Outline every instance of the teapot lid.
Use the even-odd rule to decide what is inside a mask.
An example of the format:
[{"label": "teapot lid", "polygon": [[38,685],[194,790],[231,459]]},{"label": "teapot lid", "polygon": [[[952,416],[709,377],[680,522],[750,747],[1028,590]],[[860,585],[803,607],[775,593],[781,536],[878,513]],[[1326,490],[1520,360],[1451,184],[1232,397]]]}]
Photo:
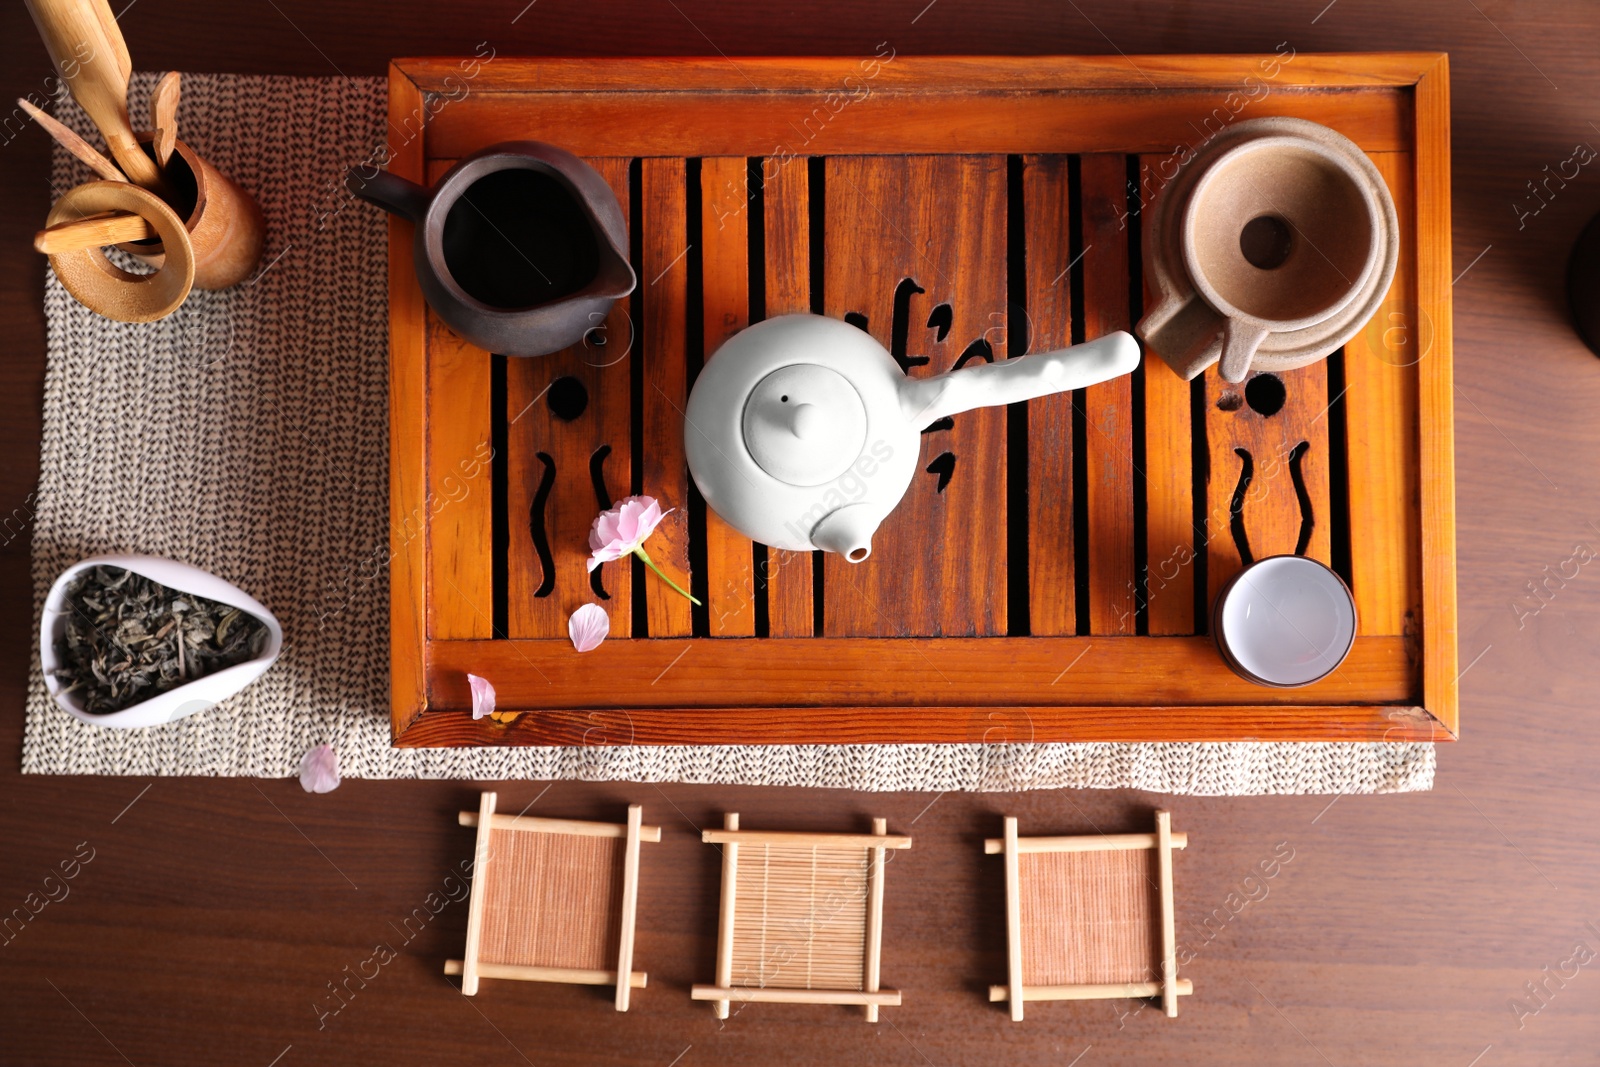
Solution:
[{"label": "teapot lid", "polygon": [[843,375],[822,365],[805,363],[786,366],[772,372],[755,385],[747,399],[743,415],[743,441],[756,463],[771,476],[790,485],[806,486],[821,485],[843,475],[857,461],[866,443],[866,408],[858,392]]}]

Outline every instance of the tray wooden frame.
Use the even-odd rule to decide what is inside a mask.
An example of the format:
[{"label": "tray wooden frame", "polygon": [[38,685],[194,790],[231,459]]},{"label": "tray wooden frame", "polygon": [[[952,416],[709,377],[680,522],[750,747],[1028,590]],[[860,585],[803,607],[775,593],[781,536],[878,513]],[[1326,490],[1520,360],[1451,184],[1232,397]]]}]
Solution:
[{"label": "tray wooden frame", "polygon": [[[1402,210],[1402,267],[1384,314],[1411,325],[1423,358],[1395,372],[1349,378],[1350,441],[1359,442],[1397,419],[1408,428],[1383,448],[1351,447],[1352,565],[1364,629],[1347,664],[1327,680],[1300,691],[1261,690],[1231,676],[1180,600],[1150,604],[1151,637],[1118,624],[1108,598],[1128,580],[1127,531],[1095,521],[1089,633],[1034,626],[1032,637],[852,637],[693,635],[687,609],[649,580],[649,639],[616,638],[578,658],[563,637],[505,639],[488,627],[483,599],[487,537],[470,503],[441,505],[441,456],[466,455],[483,439],[471,421],[433,418],[450,393],[487,387],[487,361],[429,317],[411,269],[411,224],[390,220],[391,727],[396,745],[1250,740],[1452,740],[1458,733],[1452,430],[1448,61],[1442,53],[1300,54],[1279,64],[1268,93],[1244,115],[1303,115],[1345,132],[1379,161]],[[861,79],[865,61],[837,59],[496,59],[398,59],[390,66],[388,167],[402,176],[427,181],[464,153],[510,136],[539,136],[595,158],[642,158],[645,185],[660,189],[684,155],[704,160],[708,204],[727,161],[773,154],[797,109],[805,114],[848,78]],[[871,94],[829,127],[815,151],[840,160],[867,153],[1077,155],[1113,152],[1157,161],[1193,137],[1187,115],[1207,115],[1273,56],[1113,56],[1107,57],[896,57],[879,65]],[[467,670],[493,679],[505,710],[530,711],[508,723],[470,718]],[[683,465],[646,457],[648,492],[687,496]],[[709,559],[749,563],[713,516],[708,517]],[[645,260],[666,263],[685,234],[646,234]],[[1145,405],[1183,403],[1147,362]],[[656,554],[687,579],[687,548],[669,532]],[[1125,490],[1113,487],[1110,498],[1086,502],[1098,514],[1127,517]],[[710,244],[704,252],[707,308],[723,274]],[[1189,500],[1180,485],[1150,504],[1152,520]],[[666,410],[645,420],[653,443],[677,432]],[[705,349],[741,322],[706,318]],[[1082,181],[1115,182],[1116,168],[1085,164]],[[1092,333],[1119,325],[1098,304],[1088,310]],[[791,604],[773,587],[773,634]],[[783,285],[768,269],[768,311]],[[1115,412],[1122,393],[1088,397]]]}]

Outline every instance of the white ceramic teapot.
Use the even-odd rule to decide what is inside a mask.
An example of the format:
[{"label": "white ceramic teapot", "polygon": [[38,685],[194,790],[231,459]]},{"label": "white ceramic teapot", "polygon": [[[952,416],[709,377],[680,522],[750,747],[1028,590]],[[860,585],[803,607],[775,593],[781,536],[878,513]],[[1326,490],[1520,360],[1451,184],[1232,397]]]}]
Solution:
[{"label": "white ceramic teapot", "polygon": [[1129,373],[1140,363],[1138,343],[1122,331],[1068,349],[987,363],[927,378],[908,378],[890,354],[866,332],[837,319],[799,313],[762,321],[731,338],[704,364],[688,400],[685,425],[686,455],[691,474],[709,506],[728,523],[755,541],[787,551],[827,550],[858,563],[870,556],[872,533],[899,502],[918,468],[921,431],[935,420],[979,407],[1002,405],[1081,388]]}]

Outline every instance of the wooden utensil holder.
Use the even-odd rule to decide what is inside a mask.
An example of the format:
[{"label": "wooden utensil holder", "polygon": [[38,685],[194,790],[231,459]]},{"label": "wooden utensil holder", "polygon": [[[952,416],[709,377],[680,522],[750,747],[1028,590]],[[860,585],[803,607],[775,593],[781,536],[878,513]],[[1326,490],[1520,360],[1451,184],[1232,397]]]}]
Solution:
[{"label": "wooden utensil holder", "polygon": [[[205,290],[227,289],[248,277],[259,261],[264,244],[265,224],[259,207],[252,196],[210,164],[180,138],[166,174],[180,203],[175,206],[189,235],[195,262],[194,287]],[[127,243],[116,246],[153,266],[161,266],[166,250],[159,238]],[[140,145],[150,152],[153,133],[139,133]]]}]

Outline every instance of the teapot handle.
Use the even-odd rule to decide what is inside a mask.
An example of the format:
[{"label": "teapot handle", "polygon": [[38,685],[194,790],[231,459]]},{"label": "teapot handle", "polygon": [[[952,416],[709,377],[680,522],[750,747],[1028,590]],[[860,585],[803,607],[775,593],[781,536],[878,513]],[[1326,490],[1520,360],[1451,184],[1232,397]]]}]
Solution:
[{"label": "teapot handle", "polygon": [[432,191],[387,171],[357,166],[348,169],[345,182],[348,191],[359,198],[375,204],[387,211],[419,224],[425,216],[432,198]]},{"label": "teapot handle", "polygon": [[1032,354],[953,371],[926,379],[906,379],[900,390],[901,407],[908,421],[920,428],[946,416],[981,407],[999,406],[1086,387],[1130,373],[1138,366],[1141,356],[1138,344],[1128,332],[1118,331],[1084,344],[1052,352]]}]

